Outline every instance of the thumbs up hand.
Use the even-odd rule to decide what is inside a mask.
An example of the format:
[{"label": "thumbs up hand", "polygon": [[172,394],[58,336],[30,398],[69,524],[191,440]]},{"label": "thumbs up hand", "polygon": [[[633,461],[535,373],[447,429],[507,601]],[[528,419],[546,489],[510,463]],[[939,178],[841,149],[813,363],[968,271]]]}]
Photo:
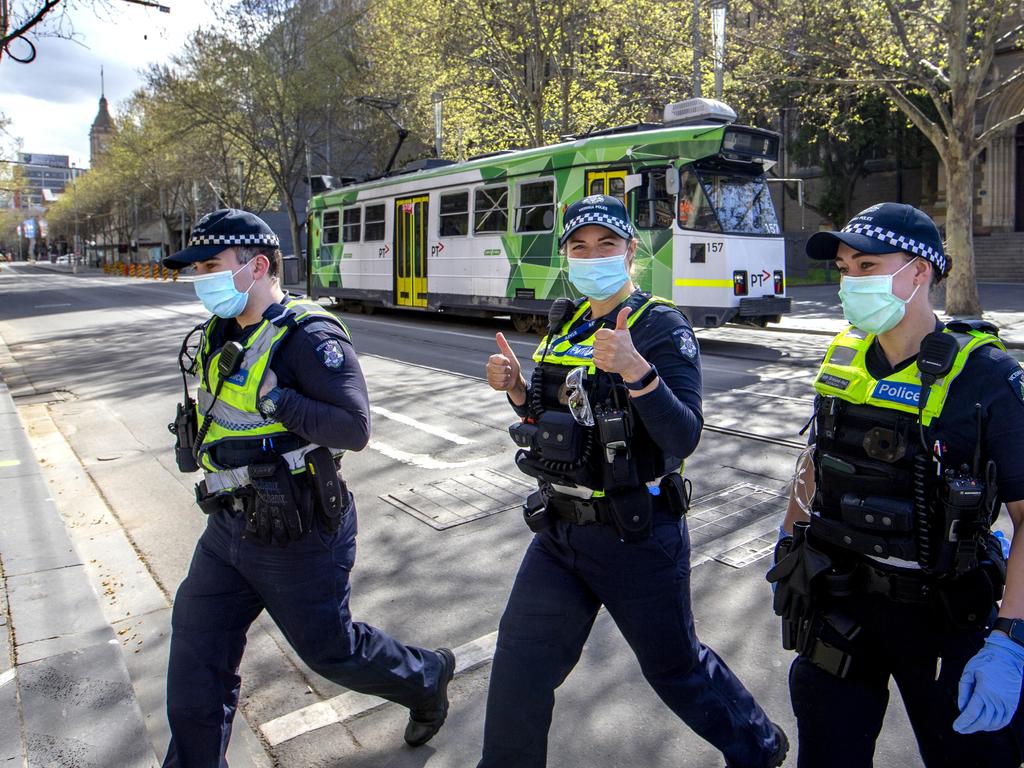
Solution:
[{"label": "thumbs up hand", "polygon": [[624,307],[618,313],[614,329],[602,328],[595,333],[593,348],[593,360],[596,366],[605,371],[624,375],[635,369],[641,368],[641,376],[649,367],[634,347],[630,332],[627,326],[627,320],[632,310],[630,307]]},{"label": "thumbs up hand", "polygon": [[521,373],[521,366],[514,352],[502,333],[498,332],[495,339],[500,353],[492,355],[488,358],[486,366],[486,377],[488,383],[494,390],[508,392],[513,402],[518,405],[524,404],[526,397],[526,385]]}]

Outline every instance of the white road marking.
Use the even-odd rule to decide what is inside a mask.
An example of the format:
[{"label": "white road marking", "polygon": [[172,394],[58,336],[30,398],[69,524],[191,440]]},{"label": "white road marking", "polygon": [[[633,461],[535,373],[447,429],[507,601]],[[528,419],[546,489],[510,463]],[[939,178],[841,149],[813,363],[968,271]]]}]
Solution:
[{"label": "white road marking", "polygon": [[16,675],[16,668],[11,668],[5,672],[0,675],[0,689],[8,683],[15,679]]},{"label": "white road marking", "polygon": [[[329,725],[346,721],[387,705],[387,701],[377,697],[352,691],[303,708],[274,719],[259,727],[268,744],[272,747]],[[496,631],[453,649],[457,660],[455,674],[467,672],[488,662],[493,658],[497,637]]]},{"label": "white road marking", "polygon": [[429,455],[407,452],[376,440],[370,440],[368,447],[394,460],[422,468],[434,470],[459,468],[480,463],[487,459],[483,457],[459,462],[447,462],[436,459]]},{"label": "white road marking", "polygon": [[425,423],[382,407],[371,405],[369,410],[373,413],[444,439],[459,445],[467,445],[473,443],[474,441],[448,431]]},{"label": "white road marking", "polygon": [[44,308],[67,307],[73,305],[70,303],[55,303],[51,304],[43,304],[35,305],[34,308]]},{"label": "white road marking", "polygon": [[7,468],[17,466],[21,464],[20,460],[12,459],[14,460],[4,460],[0,461],[0,468]]}]

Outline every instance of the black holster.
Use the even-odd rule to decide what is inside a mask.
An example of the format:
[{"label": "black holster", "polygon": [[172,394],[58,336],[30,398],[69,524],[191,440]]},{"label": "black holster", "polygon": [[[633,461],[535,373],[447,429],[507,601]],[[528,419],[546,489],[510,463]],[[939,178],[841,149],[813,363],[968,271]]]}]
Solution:
[{"label": "black holster", "polygon": [[673,472],[664,476],[659,486],[661,495],[665,497],[670,512],[677,520],[688,514],[692,492],[692,483],[677,473]]},{"label": "black holster", "polygon": [[334,532],[339,526],[342,517],[349,507],[349,494],[346,484],[340,476],[334,459],[329,449],[322,446],[306,454],[305,458],[306,474],[312,495],[312,503],[321,525],[326,532]]},{"label": "black holster", "polygon": [[814,611],[819,589],[817,582],[832,569],[832,559],[825,553],[811,546],[806,535],[807,524],[795,523],[792,547],[766,574],[766,579],[775,585],[773,609],[782,620],[783,647],[788,650],[799,649],[798,635],[805,623],[809,621]]},{"label": "black holster", "polygon": [[539,489],[528,496],[525,501],[522,508],[524,520],[531,531],[537,533],[546,529],[553,524],[553,515],[548,506],[546,495],[543,490]]},{"label": "black holster", "polygon": [[217,513],[223,510],[224,506],[221,495],[212,494],[207,491],[205,479],[194,485],[196,502],[203,513],[208,515]]}]

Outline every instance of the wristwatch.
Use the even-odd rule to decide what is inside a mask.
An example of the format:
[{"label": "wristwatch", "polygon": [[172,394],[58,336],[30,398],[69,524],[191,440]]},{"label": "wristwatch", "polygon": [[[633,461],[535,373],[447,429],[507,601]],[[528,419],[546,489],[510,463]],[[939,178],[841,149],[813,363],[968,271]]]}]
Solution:
[{"label": "wristwatch", "polygon": [[638,380],[634,382],[629,382],[622,380],[627,389],[634,391],[642,390],[652,383],[658,375],[656,367],[651,363],[649,370]]},{"label": "wristwatch", "polygon": [[1008,618],[997,618],[994,623],[992,629],[1001,631],[1008,635],[1010,639],[1024,647],[1024,619],[1016,618],[1012,619]]},{"label": "wristwatch", "polygon": [[265,395],[258,400],[257,407],[261,415],[267,418],[272,418],[276,412],[283,391],[278,387],[274,387]]}]

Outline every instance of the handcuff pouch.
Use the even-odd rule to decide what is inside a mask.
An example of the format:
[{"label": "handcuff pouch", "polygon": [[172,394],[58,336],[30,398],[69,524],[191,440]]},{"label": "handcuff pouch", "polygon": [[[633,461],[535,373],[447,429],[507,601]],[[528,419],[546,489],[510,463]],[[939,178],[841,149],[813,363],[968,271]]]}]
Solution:
[{"label": "handcuff pouch", "polygon": [[651,536],[653,513],[653,498],[645,484],[638,487],[610,492],[605,497],[606,508],[612,523],[622,541],[629,542],[643,541]]}]

